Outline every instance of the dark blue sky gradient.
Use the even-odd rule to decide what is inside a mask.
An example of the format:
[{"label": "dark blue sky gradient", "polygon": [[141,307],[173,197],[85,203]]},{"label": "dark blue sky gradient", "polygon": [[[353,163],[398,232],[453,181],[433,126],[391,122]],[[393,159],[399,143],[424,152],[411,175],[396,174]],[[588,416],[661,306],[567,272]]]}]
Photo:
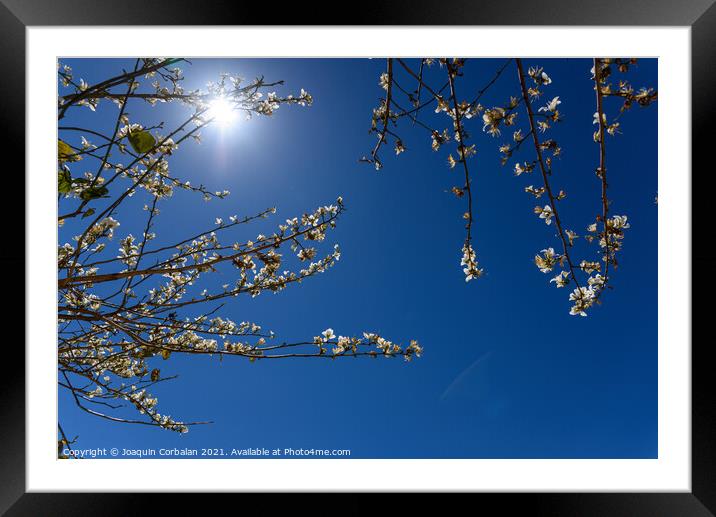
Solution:
[{"label": "dark blue sky gradient", "polygon": [[[275,205],[278,215],[235,234],[249,240],[289,218],[343,196],[347,209],[321,251],[340,243],[343,255],[335,268],[280,293],[230,299],[220,314],[236,321],[255,321],[287,341],[310,339],[328,327],[345,336],[373,330],[402,343],[415,338],[426,348],[423,357],[408,364],[401,359],[267,360],[251,364],[243,358],[175,357],[157,364],[165,375],[176,373],[180,378],[155,387],[160,412],[185,420],[214,420],[215,424],[193,427],[186,436],[146,426],[112,423],[81,413],[63,391],[58,399],[61,422],[68,435],[79,435],[79,447],[351,448],[353,458],[653,458],[657,456],[657,130],[657,106],[633,109],[621,118],[624,134],[606,141],[612,214],[628,214],[630,224],[610,291],[586,319],[569,315],[568,289],[556,289],[534,265],[533,256],[548,245],[560,250],[554,226],[547,226],[532,212],[536,201],[522,190],[529,184],[542,185],[538,173],[514,177],[511,165],[500,167],[497,148],[511,139],[511,131],[495,139],[483,133],[480,119],[467,123],[479,153],[471,162],[475,206],[474,245],[485,277],[466,285],[460,265],[465,203],[445,191],[462,183],[462,171],[447,168],[447,151],[432,152],[428,133],[404,120],[399,129],[408,151],[396,158],[390,148],[383,152],[385,167],[380,173],[358,161],[376,142],[368,132],[371,111],[382,94],[377,82],[385,60],[350,59],[200,60],[184,66],[187,88],[200,87],[223,71],[286,81],[279,93],[311,92],[315,101],[311,108],[281,107],[272,119],[241,120],[229,130],[205,129],[201,145],[186,142],[170,160],[173,175],[232,193],[228,200],[205,203],[199,195],[181,192],[160,203],[156,245],[173,242],[211,226],[215,217],[250,215]],[[581,235],[600,210],[597,145],[593,141],[594,92],[590,78],[591,59],[528,59],[525,66],[542,65],[553,79],[539,105],[559,95],[564,121],[547,134],[561,143],[564,155],[554,163],[553,186],[569,193],[559,206],[564,224]],[[457,87],[459,97],[471,100],[504,60],[469,60]],[[133,60],[67,60],[90,85],[133,65]],[[129,104],[132,120],[147,125],[164,119],[170,129],[189,113],[178,105],[150,107]],[[117,216],[121,223],[113,245],[128,233],[141,234],[148,196],[137,194]],[[85,108],[71,111],[61,125],[113,126],[117,107],[107,102],[95,114]],[[486,106],[503,105],[520,91],[513,63],[481,101]],[[635,86],[657,86],[657,60],[643,60],[626,75]],[[448,127],[447,117],[426,109],[420,116],[433,126]],[[576,252],[579,259],[597,257],[594,245],[587,248],[581,238]],[[535,151],[527,142],[515,159],[532,161]],[[444,71],[437,68],[428,74],[432,84],[442,85]],[[60,243],[70,241],[74,225],[60,230]],[[620,102],[608,98],[607,112],[615,115]],[[527,133],[522,107],[516,123]],[[76,144],[79,135],[62,134],[63,138]],[[233,282],[226,271],[216,284]]]}]

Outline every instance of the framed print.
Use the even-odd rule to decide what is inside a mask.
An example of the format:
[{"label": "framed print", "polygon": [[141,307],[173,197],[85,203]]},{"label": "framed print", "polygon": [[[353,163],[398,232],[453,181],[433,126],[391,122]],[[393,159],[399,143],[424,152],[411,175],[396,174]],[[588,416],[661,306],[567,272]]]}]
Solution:
[{"label": "framed print", "polygon": [[[215,2],[202,6],[85,5],[81,2],[3,2],[6,147],[25,150],[26,256],[15,245],[2,255],[7,271],[26,271],[26,351],[10,346],[12,367],[4,380],[3,510],[9,515],[121,513],[129,505],[154,505],[138,492],[161,492],[160,504],[177,505],[176,492],[460,492],[541,515],[712,515],[714,506],[713,406],[704,341],[692,338],[692,321],[709,306],[691,289],[692,276],[713,263],[710,251],[692,252],[692,236],[710,235],[704,211],[710,185],[693,189],[692,162],[708,150],[715,10],[707,1],[678,8],[634,2],[582,6],[578,14],[559,1],[536,6],[380,6],[357,16],[351,25],[290,26],[281,12],[265,27],[251,6],[239,16]],[[370,511],[362,498],[350,497],[351,512]]]}]

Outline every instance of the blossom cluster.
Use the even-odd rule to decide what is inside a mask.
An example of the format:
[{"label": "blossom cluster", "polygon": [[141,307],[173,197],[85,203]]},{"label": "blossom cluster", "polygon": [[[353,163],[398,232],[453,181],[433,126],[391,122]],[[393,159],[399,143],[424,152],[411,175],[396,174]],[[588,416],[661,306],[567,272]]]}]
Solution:
[{"label": "blossom cluster", "polygon": [[476,254],[471,244],[465,243],[462,250],[463,254],[460,265],[463,266],[463,271],[465,275],[465,282],[469,282],[470,280],[479,278],[483,273],[483,269],[479,268],[477,263]]},{"label": "blossom cluster", "polygon": [[[334,345],[330,351],[332,356],[351,355],[368,355],[373,357],[382,356],[386,357],[403,356],[406,361],[411,361],[413,357],[421,357],[423,349],[417,341],[413,340],[405,347],[388,340],[376,333],[364,332],[362,338],[336,335],[331,327],[322,332],[320,336],[315,336],[313,342],[318,348],[320,356],[328,353],[327,345]],[[366,347],[368,351],[360,351]]]}]

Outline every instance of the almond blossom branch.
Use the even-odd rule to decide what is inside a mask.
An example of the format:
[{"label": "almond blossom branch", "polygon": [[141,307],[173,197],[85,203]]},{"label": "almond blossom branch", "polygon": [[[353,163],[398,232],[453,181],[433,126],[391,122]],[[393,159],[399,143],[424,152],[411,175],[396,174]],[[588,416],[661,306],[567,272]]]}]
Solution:
[{"label": "almond blossom branch", "polygon": [[86,88],[78,93],[60,98],[60,110],[58,116],[58,120],[64,118],[66,111],[71,107],[92,96],[98,92],[108,89],[133,79],[141,75],[149,74],[168,66],[185,60],[181,58],[172,58],[163,60],[151,65],[147,64],[140,69],[129,73],[125,73],[101,82],[93,86]]},{"label": "almond blossom branch", "polygon": [[387,59],[387,76],[383,82],[383,77],[381,77],[381,81],[385,86],[387,92],[385,102],[383,105],[382,121],[383,125],[378,137],[378,141],[375,146],[371,154],[371,158],[377,170],[381,168],[381,162],[378,156],[378,152],[385,141],[386,133],[388,130],[388,124],[390,117],[390,109],[392,98],[393,76],[393,60],[390,58]]},{"label": "almond blossom branch", "polygon": [[467,220],[466,227],[466,238],[463,247],[463,254],[462,265],[465,265],[466,282],[474,278],[479,278],[482,274],[484,270],[478,268],[474,250],[472,246],[472,237],[471,233],[473,218],[473,213],[472,208],[473,202],[469,169],[467,163],[468,153],[465,147],[464,143],[466,136],[462,127],[462,117],[461,108],[458,104],[455,83],[455,76],[457,76],[458,68],[453,64],[446,60],[447,71],[453,108],[452,113],[454,120],[455,138],[458,142],[459,150],[459,160],[463,166],[465,178],[465,183],[464,190],[467,194],[468,209],[465,215]]},{"label": "almond blossom branch", "polygon": [[529,121],[531,134],[543,180],[544,187],[550,200],[549,206],[554,217],[559,237],[561,241],[563,249],[563,255],[566,259],[568,264],[570,275],[581,293],[581,289],[575,271],[575,267],[570,256],[567,241],[558,212],[556,200],[551,187],[548,177],[549,171],[545,165],[542,153],[542,149],[537,134],[534,116],[525,80],[521,59],[515,58],[522,95]]},{"label": "almond blossom branch", "polygon": [[597,170],[597,175],[601,181],[602,220],[604,235],[604,255],[605,269],[604,274],[603,287],[608,286],[609,276],[609,268],[612,257],[610,250],[609,226],[608,221],[609,202],[607,196],[606,146],[605,139],[605,127],[606,117],[603,109],[601,61],[599,58],[594,58],[594,77],[596,97],[596,120],[598,124],[599,162],[600,164]]}]

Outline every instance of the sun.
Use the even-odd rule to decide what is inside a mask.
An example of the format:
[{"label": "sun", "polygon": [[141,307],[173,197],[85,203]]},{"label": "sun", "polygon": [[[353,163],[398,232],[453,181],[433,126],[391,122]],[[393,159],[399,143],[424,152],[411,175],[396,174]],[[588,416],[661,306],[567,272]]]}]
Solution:
[{"label": "sun", "polygon": [[237,112],[228,100],[223,97],[218,97],[210,102],[209,105],[208,116],[221,126],[228,126],[237,119]]}]

